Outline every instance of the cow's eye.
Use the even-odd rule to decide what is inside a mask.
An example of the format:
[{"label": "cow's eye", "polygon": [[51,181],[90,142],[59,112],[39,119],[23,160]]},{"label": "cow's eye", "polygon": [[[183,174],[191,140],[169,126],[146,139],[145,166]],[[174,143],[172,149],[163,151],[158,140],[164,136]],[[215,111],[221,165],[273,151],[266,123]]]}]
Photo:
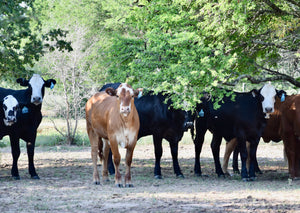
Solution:
[{"label": "cow's eye", "polygon": [[3,109],[6,110],[7,110],[7,106],[5,105],[3,105]]}]

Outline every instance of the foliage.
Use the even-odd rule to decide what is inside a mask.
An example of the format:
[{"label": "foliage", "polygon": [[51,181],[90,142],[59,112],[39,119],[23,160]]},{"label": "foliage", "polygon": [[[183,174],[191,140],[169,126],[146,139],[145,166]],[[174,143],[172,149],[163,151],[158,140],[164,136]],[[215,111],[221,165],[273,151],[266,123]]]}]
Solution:
[{"label": "foliage", "polygon": [[[282,58],[282,51],[288,51],[295,56],[292,60],[296,61],[296,55],[300,42],[298,34],[300,29],[300,20],[299,3],[290,1],[276,1],[276,5],[271,1],[249,1],[245,0],[233,1],[222,0],[216,1],[199,0],[195,1],[157,0],[135,2],[134,6],[128,5],[130,9],[123,24],[126,30],[123,34],[115,36],[107,56],[108,69],[110,81],[127,81],[132,84],[152,89],[157,92],[162,91],[171,92],[173,101],[178,108],[186,104],[183,100],[188,101],[188,106],[192,107],[198,102],[203,91],[208,91],[214,93],[218,96],[222,96],[217,88],[223,85],[235,85],[239,80],[246,78],[260,82],[269,80],[270,74],[274,75],[278,74],[272,68],[277,69],[278,63]],[[279,74],[280,78],[275,80],[281,80],[283,75]]]},{"label": "foliage", "polygon": [[[40,29],[40,23],[33,5],[35,0],[1,0],[0,21],[0,75],[4,78],[10,80],[20,76],[24,76],[24,74],[31,75],[33,71],[28,69],[28,67],[32,67],[36,61],[38,61],[45,51],[51,51],[56,48],[70,51],[72,50],[70,42],[68,42],[62,39],[58,38],[58,36],[64,37],[65,35],[63,31],[59,29],[53,30],[44,35],[40,35],[37,33]],[[52,40],[56,42],[52,45],[47,44],[47,40]]]}]

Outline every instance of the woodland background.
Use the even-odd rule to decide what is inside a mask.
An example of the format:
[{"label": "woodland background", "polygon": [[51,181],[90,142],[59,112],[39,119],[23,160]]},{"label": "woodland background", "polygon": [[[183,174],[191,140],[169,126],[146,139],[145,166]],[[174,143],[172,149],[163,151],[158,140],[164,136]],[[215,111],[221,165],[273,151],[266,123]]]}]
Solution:
[{"label": "woodland background", "polygon": [[47,101],[43,106],[47,116],[64,118],[65,128],[55,128],[65,139],[67,144],[74,144],[79,119],[84,118],[84,105],[87,99],[104,84],[110,82],[128,82],[135,88],[140,87],[157,92],[161,91],[169,93],[175,107],[191,109],[199,102],[203,91],[210,92],[216,98],[224,96],[222,87],[240,91],[248,91],[253,88],[259,89],[265,82],[271,81],[279,89],[284,89],[292,93],[297,93],[300,86],[300,69],[299,65],[300,53],[300,2],[296,0],[259,0],[255,1],[241,0],[71,0],[0,0],[0,83],[2,87],[20,89],[14,80],[19,77],[31,77],[32,73],[40,73],[45,79],[52,78],[58,80],[55,89],[46,91]]}]

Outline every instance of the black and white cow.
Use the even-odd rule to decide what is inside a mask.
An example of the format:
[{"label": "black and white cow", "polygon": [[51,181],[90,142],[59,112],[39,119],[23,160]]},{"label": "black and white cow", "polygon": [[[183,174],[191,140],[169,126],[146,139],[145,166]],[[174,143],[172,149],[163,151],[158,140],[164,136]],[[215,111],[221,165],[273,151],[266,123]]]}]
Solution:
[{"label": "black and white cow", "polygon": [[29,80],[22,78],[17,79],[17,83],[28,88],[23,90],[14,90],[10,89],[0,88],[0,99],[1,99],[8,95],[13,95],[22,106],[23,106],[19,113],[17,117],[18,121],[13,125],[8,127],[1,130],[1,138],[6,135],[9,135],[10,139],[11,147],[12,151],[13,163],[12,167],[11,174],[14,179],[20,179],[17,163],[20,155],[20,150],[19,139],[25,140],[27,149],[29,169],[29,173],[33,179],[39,179],[34,166],[34,151],[37,129],[42,119],[41,108],[44,95],[45,91],[45,87],[53,88],[56,83],[55,79],[50,79],[45,81],[39,74],[34,74]]},{"label": "black and white cow", "polygon": [[[11,95],[7,95],[3,100],[2,102],[2,106],[3,110],[1,114],[0,112],[0,120],[4,123],[0,122],[0,131],[6,127],[7,126],[11,126],[17,122],[17,113],[19,109],[19,104],[15,97]],[[1,136],[1,132],[0,134]]]},{"label": "black and white cow", "polygon": [[[266,124],[266,120],[274,110],[275,97],[276,95],[280,96],[282,91],[278,92],[270,83],[265,85],[259,90],[255,90],[245,93],[240,93],[234,92],[235,98],[233,102],[230,97],[224,97],[220,103],[220,108],[214,110],[212,100],[203,97],[203,102],[196,107],[199,115],[196,119],[196,137],[194,141],[195,147],[195,164],[194,171],[196,175],[201,175],[200,156],[205,134],[208,128],[213,135],[211,146],[214,158],[216,173],[220,176],[225,176],[221,168],[219,157],[220,145],[223,137],[227,141],[237,138],[239,148],[241,151],[242,168],[241,175],[243,180],[255,180],[255,165],[254,161],[258,144]],[[247,151],[246,146],[246,141],[250,142],[250,163],[249,174],[246,168]]]},{"label": "black and white cow", "polygon": [[[169,142],[173,163],[174,174],[175,173],[177,177],[184,177],[181,171],[178,161],[178,142],[182,139],[184,132],[193,127],[193,119],[190,113],[183,110],[175,109],[171,107],[172,102],[169,100],[165,104],[166,97],[161,93],[155,95],[151,92],[135,99],[135,105],[139,115],[140,123],[140,127],[138,135],[138,139],[145,136],[152,135],[153,139],[155,156],[155,160],[154,177],[158,179],[162,178],[161,171],[160,163],[163,151],[162,146],[162,139],[165,139]],[[119,85],[119,83],[114,83],[105,85],[99,90],[102,91],[109,87],[117,88]],[[110,173],[114,173],[114,169],[110,155],[109,166]]]}]

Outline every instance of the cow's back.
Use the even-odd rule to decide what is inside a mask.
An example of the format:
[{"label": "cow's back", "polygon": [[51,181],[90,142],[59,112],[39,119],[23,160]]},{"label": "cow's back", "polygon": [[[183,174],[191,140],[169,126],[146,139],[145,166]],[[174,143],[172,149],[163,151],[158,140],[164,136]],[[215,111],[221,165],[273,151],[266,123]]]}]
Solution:
[{"label": "cow's back", "polygon": [[240,134],[246,133],[249,135],[253,134],[257,134],[257,129],[261,129],[263,124],[264,120],[262,111],[261,106],[257,98],[253,97],[251,93],[235,93],[235,99],[231,101],[231,97],[224,97],[223,102],[219,109],[214,109],[213,104],[210,100],[207,106],[209,107],[207,118],[208,116],[208,127],[212,133],[216,133],[223,137],[228,141]]},{"label": "cow's back", "polygon": [[[86,105],[86,118],[88,126],[88,128],[90,128],[101,137],[106,139],[108,138],[107,133],[108,123],[114,123],[108,119],[111,112],[112,115],[112,113],[115,108],[113,99],[117,99],[116,98],[108,95],[108,94],[104,92],[100,92],[98,93],[97,93],[89,99]],[[113,119],[113,116],[112,118],[109,119]]]}]

